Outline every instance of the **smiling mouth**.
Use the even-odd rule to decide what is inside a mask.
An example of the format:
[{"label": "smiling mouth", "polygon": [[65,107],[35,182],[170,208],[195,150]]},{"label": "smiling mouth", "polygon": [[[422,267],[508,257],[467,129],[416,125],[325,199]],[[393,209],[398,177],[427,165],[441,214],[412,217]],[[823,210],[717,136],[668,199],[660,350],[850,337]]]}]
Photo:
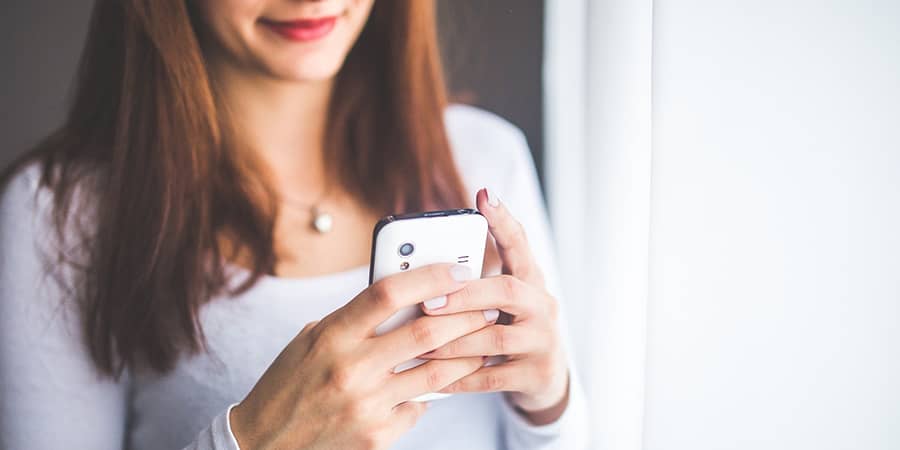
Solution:
[{"label": "smiling mouth", "polygon": [[302,42],[308,42],[318,40],[324,38],[334,29],[338,16],[328,16],[310,19],[302,19],[287,21],[276,21],[265,19],[259,19],[260,23],[280,36],[291,41]]}]

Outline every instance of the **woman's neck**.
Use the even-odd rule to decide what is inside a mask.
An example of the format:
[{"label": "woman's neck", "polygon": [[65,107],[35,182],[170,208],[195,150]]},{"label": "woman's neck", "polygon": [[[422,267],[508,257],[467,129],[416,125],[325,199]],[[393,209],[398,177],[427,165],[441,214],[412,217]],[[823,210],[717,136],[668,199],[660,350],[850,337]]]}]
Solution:
[{"label": "woman's neck", "polygon": [[258,74],[249,74],[238,69],[221,67],[216,72],[216,78],[242,145],[264,164],[267,171],[273,177],[274,187],[281,192],[286,192],[294,198],[315,201],[325,188],[324,157],[324,137],[328,108],[333,84],[331,80],[311,82],[290,82],[268,78]]}]

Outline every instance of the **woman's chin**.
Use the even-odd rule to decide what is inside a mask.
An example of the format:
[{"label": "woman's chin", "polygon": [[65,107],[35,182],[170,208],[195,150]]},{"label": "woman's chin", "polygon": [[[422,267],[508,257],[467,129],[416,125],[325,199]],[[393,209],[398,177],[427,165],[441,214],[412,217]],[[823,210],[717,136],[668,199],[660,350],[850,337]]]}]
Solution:
[{"label": "woman's chin", "polygon": [[339,71],[341,66],[341,62],[328,62],[304,61],[300,63],[288,65],[283,65],[274,70],[269,71],[276,77],[285,81],[302,82],[318,82],[327,81],[333,79]]}]

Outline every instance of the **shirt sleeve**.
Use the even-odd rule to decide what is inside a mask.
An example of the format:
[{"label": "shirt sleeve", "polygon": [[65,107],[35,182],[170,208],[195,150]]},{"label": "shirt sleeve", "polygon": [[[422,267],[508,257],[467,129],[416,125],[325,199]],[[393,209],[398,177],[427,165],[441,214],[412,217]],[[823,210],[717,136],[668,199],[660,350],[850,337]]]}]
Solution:
[{"label": "shirt sleeve", "polygon": [[[85,347],[79,312],[52,275],[47,274],[45,263],[54,257],[54,232],[49,225],[52,198],[50,192],[39,188],[39,166],[31,165],[20,171],[0,192],[0,449],[54,450],[63,448],[105,450],[118,450],[128,447],[128,391],[130,382],[128,373],[116,381],[100,375]],[[228,423],[230,407],[201,432],[187,449],[193,450],[239,450]]]},{"label": "shirt sleeve", "polygon": [[127,388],[125,379],[114,381],[99,375],[84,347],[78,312],[64,297],[56,280],[45,272],[46,251],[53,235],[48,220],[50,195],[38,189],[39,167],[32,165],[21,171],[6,185],[0,198],[0,400],[0,448],[37,450],[67,448],[122,449],[125,437]]},{"label": "shirt sleeve", "polygon": [[229,406],[226,411],[215,418],[210,425],[199,434],[194,442],[182,450],[240,450],[238,443],[232,432],[230,424],[230,416],[231,410],[237,405],[236,403]]},{"label": "shirt sleeve", "polygon": [[576,450],[588,448],[588,413],[585,395],[573,356],[565,305],[561,295],[560,284],[550,227],[534,164],[524,134],[515,127],[509,126],[508,135],[504,138],[507,164],[504,181],[488,188],[497,189],[501,199],[513,215],[523,225],[533,254],[544,275],[547,289],[559,302],[559,324],[568,361],[569,373],[569,398],[566,410],[554,423],[538,426],[532,425],[505,400],[501,406],[502,422],[504,426],[503,437],[507,450],[542,450],[557,449]]}]

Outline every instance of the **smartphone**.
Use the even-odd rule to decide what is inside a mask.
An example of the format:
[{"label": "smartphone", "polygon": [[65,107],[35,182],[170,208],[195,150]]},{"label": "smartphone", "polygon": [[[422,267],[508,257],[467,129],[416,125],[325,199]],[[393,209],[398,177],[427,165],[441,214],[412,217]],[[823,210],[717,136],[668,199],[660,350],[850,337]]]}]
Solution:
[{"label": "smartphone", "polygon": [[[369,278],[370,285],[387,276],[435,263],[454,263],[470,267],[473,278],[479,278],[482,272],[488,228],[487,221],[476,209],[454,209],[419,213],[385,216],[374,227]],[[401,309],[376,328],[376,334],[380,335],[398,328],[408,322],[424,315],[420,305],[416,304]],[[414,358],[393,368],[395,373],[413,368],[427,361]],[[445,397],[449,394],[429,393],[418,397],[412,401],[429,401]]]}]

